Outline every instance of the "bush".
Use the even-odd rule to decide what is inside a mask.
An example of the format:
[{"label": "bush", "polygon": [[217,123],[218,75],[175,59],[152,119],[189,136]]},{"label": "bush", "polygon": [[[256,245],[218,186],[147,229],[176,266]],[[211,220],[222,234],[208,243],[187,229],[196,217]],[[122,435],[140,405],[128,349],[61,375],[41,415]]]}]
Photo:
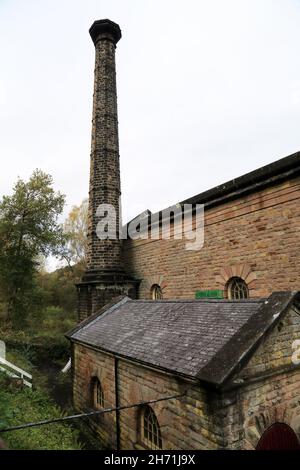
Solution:
[{"label": "bush", "polygon": [[71,318],[67,317],[65,311],[61,307],[53,306],[48,306],[44,311],[41,316],[39,320],[39,331],[43,337],[43,331],[46,331],[48,336],[51,335],[52,337],[54,333],[57,332],[64,334],[75,325],[75,321]]},{"label": "bush", "polygon": [[20,352],[16,350],[12,349],[9,348],[6,352],[6,359],[13,364],[29,373],[32,373],[34,369],[34,366],[32,362],[32,358],[30,354],[24,354],[24,351]]}]

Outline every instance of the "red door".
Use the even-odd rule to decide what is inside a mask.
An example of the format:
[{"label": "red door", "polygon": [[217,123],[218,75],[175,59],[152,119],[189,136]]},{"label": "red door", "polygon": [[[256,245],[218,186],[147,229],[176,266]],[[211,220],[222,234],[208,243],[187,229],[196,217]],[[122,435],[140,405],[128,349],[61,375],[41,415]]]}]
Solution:
[{"label": "red door", "polygon": [[295,433],[291,427],[283,423],[275,423],[266,430],[261,437],[257,445],[256,450],[300,450],[300,444],[297,437]]}]

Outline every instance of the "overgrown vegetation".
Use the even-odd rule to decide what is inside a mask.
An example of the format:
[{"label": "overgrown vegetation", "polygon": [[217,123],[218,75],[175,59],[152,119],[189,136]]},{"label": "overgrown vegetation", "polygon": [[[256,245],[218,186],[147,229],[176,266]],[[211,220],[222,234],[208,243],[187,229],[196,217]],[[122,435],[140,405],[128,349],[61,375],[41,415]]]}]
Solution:
[{"label": "overgrown vegetation", "polygon": [[73,206],[64,224],[64,232],[68,235],[68,239],[65,250],[64,254],[64,258],[67,262],[70,267],[73,265],[85,265],[86,261],[87,245],[87,237],[88,215],[88,199],[84,199],[79,206]]},{"label": "overgrown vegetation", "polygon": [[[19,179],[13,189],[12,195],[3,197],[0,201],[0,318],[9,323],[14,330],[26,329],[30,332],[39,329],[45,334],[50,331],[66,331],[71,325],[76,307],[76,293],[74,283],[79,280],[85,267],[87,240],[87,219],[88,207],[87,200],[83,201],[81,205],[73,207],[64,224],[58,223],[58,217],[62,213],[65,202],[65,196],[58,192],[54,192],[52,177],[37,169],[27,182]],[[44,263],[47,255],[54,255],[67,263],[67,267],[58,270],[53,273],[47,273],[44,268]]]},{"label": "overgrown vegetation", "polygon": [[4,340],[10,348],[16,349],[20,352],[34,362],[36,355],[47,358],[66,360],[69,355],[69,342],[64,336],[66,332],[76,325],[77,319],[76,308],[77,294],[74,284],[79,281],[83,271],[82,266],[75,266],[71,269],[67,267],[58,270],[52,273],[40,273],[38,277],[39,288],[43,298],[40,299],[39,310],[35,310],[27,315],[26,327],[18,329],[9,321],[0,321],[0,339]]},{"label": "overgrown vegetation", "polygon": [[[18,388],[14,385],[2,374],[0,374],[0,427],[3,428],[46,419],[58,418],[63,415],[60,409],[54,403],[47,394],[40,390],[31,390],[28,388]],[[78,432],[68,424],[59,423],[5,433],[2,436],[8,448],[17,450],[21,449],[25,450],[29,449],[38,450],[77,450],[83,448],[78,439]]]},{"label": "overgrown vegetation", "polygon": [[[64,196],[54,190],[51,176],[36,170],[27,182],[19,179],[14,187],[11,196],[4,196],[0,202],[0,339],[6,342],[7,351],[6,358],[10,362],[32,374],[34,390],[14,387],[7,377],[0,375],[0,427],[12,426],[16,424],[61,416],[63,408],[64,413],[72,413],[71,375],[59,373],[70,356],[70,346],[64,335],[77,323],[76,307],[77,297],[75,285],[80,279],[85,269],[87,212],[87,203],[86,199],[79,207],[74,206],[64,224],[58,223],[58,217],[62,212],[64,205]],[[10,449],[77,449],[81,447],[77,439],[78,433],[72,425],[53,425],[5,434],[5,439]],[[65,261],[66,266],[50,273],[45,270],[45,260],[50,253]],[[89,437],[83,437],[85,444],[89,445]]]},{"label": "overgrown vegetation", "polygon": [[2,303],[7,317],[15,327],[23,327],[26,323],[28,314],[39,306],[40,293],[35,274],[38,272],[39,258],[58,253],[64,243],[64,234],[62,228],[58,223],[58,216],[62,213],[65,201],[65,197],[60,192],[55,192],[52,186],[52,177],[36,169],[27,183],[19,179],[15,185],[11,196],[4,196],[0,204],[0,284]]}]

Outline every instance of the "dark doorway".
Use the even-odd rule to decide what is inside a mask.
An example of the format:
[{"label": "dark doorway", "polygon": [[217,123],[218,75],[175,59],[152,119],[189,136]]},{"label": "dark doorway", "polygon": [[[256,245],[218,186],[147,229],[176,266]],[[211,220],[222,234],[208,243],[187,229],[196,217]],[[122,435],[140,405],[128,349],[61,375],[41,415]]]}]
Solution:
[{"label": "dark doorway", "polygon": [[261,437],[257,445],[256,450],[300,450],[300,444],[296,434],[291,427],[283,423],[275,423],[266,430]]}]

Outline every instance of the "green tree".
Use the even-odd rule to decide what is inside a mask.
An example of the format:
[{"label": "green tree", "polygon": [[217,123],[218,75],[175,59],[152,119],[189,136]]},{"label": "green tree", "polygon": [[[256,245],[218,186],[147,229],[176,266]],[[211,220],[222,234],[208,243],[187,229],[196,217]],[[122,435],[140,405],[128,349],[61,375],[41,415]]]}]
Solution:
[{"label": "green tree", "polygon": [[69,266],[76,265],[78,264],[84,267],[86,263],[87,241],[88,210],[88,200],[85,198],[79,206],[73,206],[64,224],[64,229],[66,236],[67,234],[68,241],[65,247],[64,258],[68,263]]},{"label": "green tree", "polygon": [[27,182],[19,179],[15,185],[11,196],[4,196],[0,204],[0,285],[2,297],[7,307],[7,316],[15,326],[23,326],[26,321],[27,314],[37,300],[35,276],[37,271],[40,257],[45,257],[51,254],[57,255],[61,252],[65,239],[62,228],[58,222],[58,216],[62,213],[65,201],[65,196],[58,192],[54,192],[52,177],[36,169]]}]

